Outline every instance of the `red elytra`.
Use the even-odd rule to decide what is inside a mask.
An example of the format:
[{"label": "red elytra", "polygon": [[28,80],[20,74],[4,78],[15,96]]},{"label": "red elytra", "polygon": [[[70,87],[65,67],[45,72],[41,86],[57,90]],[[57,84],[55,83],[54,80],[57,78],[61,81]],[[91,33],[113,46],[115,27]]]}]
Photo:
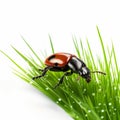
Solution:
[{"label": "red elytra", "polygon": [[67,64],[69,61],[73,56],[75,57],[77,56],[67,53],[56,53],[52,55],[47,58],[46,57],[45,64],[45,65],[50,66],[52,66],[55,67],[53,66],[58,67],[64,67],[66,64],[67,66]]}]

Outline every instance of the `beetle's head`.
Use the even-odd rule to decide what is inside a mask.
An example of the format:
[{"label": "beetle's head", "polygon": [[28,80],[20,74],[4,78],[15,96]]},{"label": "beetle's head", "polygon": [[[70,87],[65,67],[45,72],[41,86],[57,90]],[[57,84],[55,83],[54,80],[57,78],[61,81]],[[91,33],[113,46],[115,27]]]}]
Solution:
[{"label": "beetle's head", "polygon": [[85,66],[84,67],[83,66],[79,72],[79,75],[85,79],[87,81],[85,82],[90,82],[91,80],[90,70]]},{"label": "beetle's head", "polygon": [[99,71],[91,71],[85,66],[83,67],[79,70],[79,72],[80,76],[86,79],[86,83],[87,81],[89,83],[91,80],[91,73],[99,73],[105,75],[106,75],[106,73]]}]

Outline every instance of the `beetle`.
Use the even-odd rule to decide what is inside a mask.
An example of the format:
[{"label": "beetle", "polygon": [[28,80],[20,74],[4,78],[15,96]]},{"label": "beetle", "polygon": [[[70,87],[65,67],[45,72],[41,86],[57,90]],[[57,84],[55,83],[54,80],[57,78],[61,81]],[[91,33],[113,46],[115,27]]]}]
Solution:
[{"label": "beetle", "polygon": [[89,69],[83,61],[74,55],[73,54],[61,52],[62,53],[55,53],[46,58],[45,62],[44,62],[46,66],[43,70],[39,69],[41,72],[42,70],[42,74],[38,76],[33,77],[32,79],[34,80],[44,76],[47,72],[48,70],[58,72],[62,72],[60,71],[64,72],[63,76],[61,77],[59,81],[55,86],[54,88],[58,87],[61,83],[62,85],[65,76],[69,76],[73,74],[74,73],[78,74],[83,78],[85,79],[88,84],[91,80],[91,73],[100,73],[104,75],[106,75],[106,73],[99,71],[90,71]]}]

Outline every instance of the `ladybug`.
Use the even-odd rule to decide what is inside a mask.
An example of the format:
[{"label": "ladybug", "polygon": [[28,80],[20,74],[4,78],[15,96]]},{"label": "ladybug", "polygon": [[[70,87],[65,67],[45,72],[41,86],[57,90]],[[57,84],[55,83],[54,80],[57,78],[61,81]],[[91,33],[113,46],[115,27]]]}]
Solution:
[{"label": "ladybug", "polygon": [[106,73],[99,71],[93,71],[91,72],[84,62],[74,55],[69,53],[65,53],[61,52],[62,53],[57,53],[50,55],[47,59],[46,57],[45,63],[46,67],[42,70],[40,68],[40,71],[42,71],[42,74],[38,76],[33,77],[32,79],[34,80],[36,79],[44,76],[48,70],[58,72],[62,72],[60,71],[64,72],[63,76],[60,79],[58,83],[59,84],[56,84],[54,88],[58,87],[61,83],[62,84],[63,81],[65,76],[69,76],[73,74],[74,73],[78,74],[83,78],[85,79],[88,84],[91,80],[91,73],[100,73],[106,75]]}]

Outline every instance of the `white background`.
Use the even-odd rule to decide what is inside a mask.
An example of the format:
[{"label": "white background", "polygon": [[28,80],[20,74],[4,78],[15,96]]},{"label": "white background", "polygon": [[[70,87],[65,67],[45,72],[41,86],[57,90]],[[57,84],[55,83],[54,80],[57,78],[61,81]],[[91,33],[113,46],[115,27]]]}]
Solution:
[{"label": "white background", "polygon": [[[93,52],[95,51],[99,52],[99,47],[98,37],[96,29],[96,25],[98,25],[102,35],[105,44],[110,46],[111,38],[115,45],[116,51],[119,51],[120,31],[120,5],[119,0],[0,0],[0,49],[7,53],[19,62],[21,62],[14,52],[12,50],[10,46],[11,44],[26,54],[28,53],[24,43],[22,40],[20,35],[24,36],[25,38],[41,56],[41,52],[47,51],[47,53],[51,53],[49,43],[48,33],[52,37],[56,52],[59,51],[71,52],[71,53],[75,52],[73,47],[72,36],[75,35],[79,39],[80,37],[84,41],[88,38],[90,42],[92,47],[94,48]],[[52,102],[46,97],[35,89],[12,74],[11,70],[12,65],[4,56],[0,54],[0,120],[6,120],[10,119],[15,120],[25,119],[32,120],[65,120],[72,120],[64,111]]]}]

